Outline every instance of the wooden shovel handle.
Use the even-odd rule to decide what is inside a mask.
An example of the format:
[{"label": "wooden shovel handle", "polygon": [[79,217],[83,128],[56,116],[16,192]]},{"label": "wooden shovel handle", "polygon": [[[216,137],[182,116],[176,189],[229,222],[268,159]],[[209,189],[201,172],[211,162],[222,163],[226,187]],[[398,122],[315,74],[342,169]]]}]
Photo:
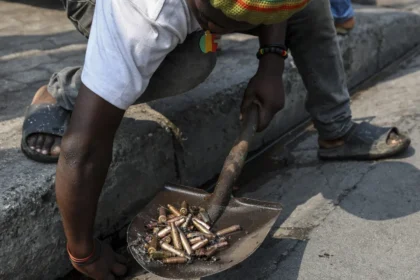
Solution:
[{"label": "wooden shovel handle", "polygon": [[243,168],[248,152],[250,143],[256,131],[258,123],[258,109],[257,105],[253,105],[243,117],[242,125],[240,134],[224,163],[224,165],[218,179],[214,192],[210,197],[207,211],[208,211],[213,223],[218,219],[223,212],[225,207],[228,205],[231,197],[233,187]]}]

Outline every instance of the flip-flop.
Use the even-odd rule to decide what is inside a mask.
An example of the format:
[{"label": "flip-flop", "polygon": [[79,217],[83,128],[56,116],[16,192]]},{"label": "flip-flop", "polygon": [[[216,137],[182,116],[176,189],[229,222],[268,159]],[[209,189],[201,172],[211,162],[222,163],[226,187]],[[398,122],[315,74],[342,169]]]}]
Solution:
[{"label": "flip-flop", "polygon": [[[379,127],[366,122],[358,124],[355,123],[351,129],[344,138],[344,144],[334,148],[319,148],[318,155],[321,159],[340,160],[373,160],[386,158],[394,156],[406,150],[409,146],[411,142],[409,137],[399,132],[399,130],[395,127]],[[393,132],[399,136],[398,143],[390,145],[387,141],[391,132]]]},{"label": "flip-flop", "polygon": [[68,125],[71,113],[63,108],[56,104],[37,104],[29,106],[26,112],[22,130],[21,148],[24,154],[29,158],[35,161],[46,163],[53,163],[58,161],[58,156],[45,155],[30,149],[27,143],[27,140],[30,135],[39,133],[48,134],[61,137],[64,135]]}]

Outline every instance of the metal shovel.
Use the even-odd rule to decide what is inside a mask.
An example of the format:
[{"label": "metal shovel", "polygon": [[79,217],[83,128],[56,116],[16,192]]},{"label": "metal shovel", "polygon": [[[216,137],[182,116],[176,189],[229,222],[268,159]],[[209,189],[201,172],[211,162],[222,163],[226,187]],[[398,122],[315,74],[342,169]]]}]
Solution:
[{"label": "metal shovel", "polygon": [[[239,137],[226,159],[215,188],[214,192],[210,194],[201,189],[167,184],[143,210],[134,218],[129,226],[127,239],[129,250],[136,261],[146,270],[161,277],[173,279],[195,279],[215,274],[228,269],[243,261],[253,253],[262,243],[281,212],[281,205],[274,203],[244,198],[232,198],[232,188],[242,169],[248,152],[250,142],[255,133],[258,120],[258,108],[254,105],[243,120],[241,132]],[[216,255],[221,259],[216,262],[210,262],[197,260],[190,264],[167,265],[154,261],[150,261],[146,253],[139,248],[138,240],[145,237],[146,233],[145,225],[153,218],[157,217],[157,209],[168,204],[178,204],[183,201],[187,201],[189,205],[193,205],[206,208],[212,220],[212,228],[221,229],[237,224],[242,225],[243,231],[232,235],[229,241],[230,246]]]}]

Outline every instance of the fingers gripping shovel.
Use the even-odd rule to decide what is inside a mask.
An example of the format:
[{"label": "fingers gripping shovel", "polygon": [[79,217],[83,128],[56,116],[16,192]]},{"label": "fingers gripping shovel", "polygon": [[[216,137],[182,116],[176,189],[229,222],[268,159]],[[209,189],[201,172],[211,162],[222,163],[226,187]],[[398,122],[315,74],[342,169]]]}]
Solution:
[{"label": "fingers gripping shovel", "polygon": [[[130,252],[139,264],[148,271],[161,277],[175,279],[183,279],[200,278],[222,272],[243,261],[248,257],[261,245],[281,211],[281,206],[276,203],[267,202],[244,198],[232,198],[232,187],[239,176],[246,159],[250,142],[255,133],[258,120],[258,108],[254,105],[246,115],[243,121],[240,135],[225,161],[214,191],[212,195],[200,189],[173,185],[166,185],[155,197],[133,220],[128,229],[128,244]],[[220,229],[225,228],[233,224],[239,224],[244,228],[242,232],[231,236],[228,249],[218,252],[219,262],[194,261],[191,265],[166,265],[156,262],[151,262],[146,254],[138,249],[138,239],[145,236],[146,232],[145,225],[151,218],[156,216],[156,209],[163,205],[172,204],[186,200],[191,205],[206,207],[213,224],[213,228]]]}]

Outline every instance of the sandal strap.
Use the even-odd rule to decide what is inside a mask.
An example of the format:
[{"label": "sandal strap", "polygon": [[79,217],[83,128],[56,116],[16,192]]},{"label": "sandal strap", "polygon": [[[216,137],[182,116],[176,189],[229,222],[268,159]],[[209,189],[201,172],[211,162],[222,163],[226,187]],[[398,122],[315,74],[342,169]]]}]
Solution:
[{"label": "sandal strap", "polygon": [[345,138],[345,142],[351,145],[369,145],[374,146],[379,145],[386,144],[390,133],[393,132],[399,134],[399,130],[395,127],[382,127],[376,126],[366,122],[363,122],[359,124],[354,124],[352,128]]},{"label": "sandal strap", "polygon": [[[318,152],[319,156],[325,159],[339,159],[343,160],[348,159],[357,159],[361,160],[374,159],[378,159],[392,156],[406,149],[410,145],[410,140],[407,136],[400,134],[399,130],[395,127],[379,127],[366,122],[359,123],[361,124],[354,123],[351,129],[344,137],[344,144],[333,148],[320,148]],[[402,137],[401,142],[395,145],[389,145],[387,141],[391,132],[395,132],[398,136]]]},{"label": "sandal strap", "polygon": [[69,117],[71,113],[60,106],[56,104],[35,104],[29,106],[26,112],[22,130],[22,135],[25,140],[32,134],[37,133],[42,133],[49,134],[62,137],[64,134],[67,128]]}]

